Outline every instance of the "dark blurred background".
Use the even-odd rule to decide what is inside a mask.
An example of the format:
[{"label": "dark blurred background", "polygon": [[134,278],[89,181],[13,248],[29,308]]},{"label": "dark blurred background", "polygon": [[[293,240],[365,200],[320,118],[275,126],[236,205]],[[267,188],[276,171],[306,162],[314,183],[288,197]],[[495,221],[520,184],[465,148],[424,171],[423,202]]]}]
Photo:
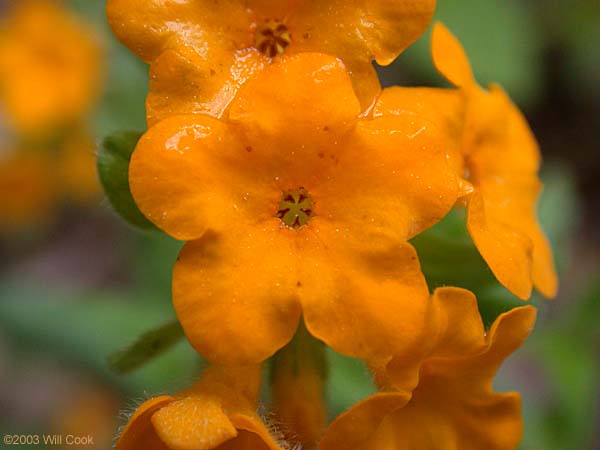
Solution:
[{"label": "dark blurred background", "polygon": [[[600,115],[600,5],[597,0],[438,0],[436,19],[444,22],[463,42],[481,85],[498,81],[524,110],[540,143],[544,157],[542,176],[546,186],[540,205],[540,220],[552,241],[561,279],[560,297],[553,301],[531,300],[540,307],[539,323],[529,342],[502,369],[497,381],[497,388],[522,391],[526,431],[522,450],[581,450],[600,449],[599,385],[600,253],[600,171],[598,135]],[[96,445],[81,448],[109,449],[119,420],[117,410],[130,411],[147,396],[186,387],[202,364],[186,342],[132,374],[121,377],[108,371],[105,358],[141,333],[174,318],[170,300],[170,275],[180,244],[156,233],[135,231],[123,223],[100,195],[85,204],[73,203],[65,195],[52,214],[20,230],[0,230],[0,434],[82,433],[95,435]],[[125,129],[143,130],[147,68],[113,38],[104,18],[103,0],[72,0],[63,3],[82,18],[102,47],[105,61],[101,94],[85,121],[96,143],[112,132]],[[391,66],[379,69],[384,85],[445,85],[433,68],[429,55],[429,31]],[[333,415],[373,390],[365,368],[358,362],[331,353],[332,375],[329,394]],[[0,112],[0,150],[14,145]],[[501,288],[493,292],[502,302],[510,296]],[[2,19],[10,1],[0,2]]]}]

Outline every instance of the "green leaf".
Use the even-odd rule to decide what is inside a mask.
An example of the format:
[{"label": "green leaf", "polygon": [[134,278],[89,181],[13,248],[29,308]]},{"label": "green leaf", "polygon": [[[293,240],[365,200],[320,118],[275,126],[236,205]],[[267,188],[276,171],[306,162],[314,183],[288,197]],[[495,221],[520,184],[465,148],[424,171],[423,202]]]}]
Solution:
[{"label": "green leaf", "polygon": [[[501,84],[520,105],[527,106],[534,104],[541,94],[543,59],[542,35],[532,14],[525,2],[500,0],[453,0],[439,2],[433,19],[443,22],[459,39],[464,46],[471,62],[478,82],[484,87],[493,82]],[[444,83],[434,68],[429,51],[430,41],[429,31],[404,53],[397,60],[389,69],[383,68],[384,84],[398,84],[401,79],[400,70],[408,68],[419,83]]]},{"label": "green leaf", "polygon": [[[531,367],[535,367],[535,384],[525,383],[523,396],[524,416],[526,429],[524,450],[562,450],[567,448],[580,449],[593,448],[596,406],[600,391],[597,381],[600,376],[600,365],[597,356],[598,341],[600,337],[598,333],[597,320],[599,310],[600,282],[593,276],[588,288],[583,290],[582,295],[569,294],[569,301],[553,304],[553,314],[540,316],[536,330],[526,344],[520,357]],[[538,386],[545,386],[541,391]]]},{"label": "green leaf", "polygon": [[94,125],[98,136],[104,136],[125,129],[142,129],[146,126],[145,101],[148,90],[148,67],[134,55],[118,42],[105,23],[105,41],[109,43],[110,61],[102,100],[98,106],[94,119]]},{"label": "green leaf", "polygon": [[327,348],[327,357],[329,364],[329,377],[327,387],[327,394],[330,407],[331,419],[332,419],[359,401],[378,391],[375,385],[369,371],[363,361],[356,359],[347,357],[335,352],[331,348]]},{"label": "green leaf", "polygon": [[123,389],[133,396],[139,396],[149,392],[171,392],[187,386],[198,372],[203,363],[201,357],[194,351],[186,340],[179,342],[172,350],[152,360],[138,371],[124,375],[117,375],[109,370],[106,363],[107,357],[133,338],[158,323],[175,319],[171,304],[159,298],[141,297],[138,292],[106,292],[100,293],[62,289],[58,287],[46,288],[24,285],[20,283],[0,284],[0,327],[2,338],[9,341],[12,349],[32,353],[60,361],[61,366],[80,368],[94,372]]},{"label": "green leaf", "polygon": [[135,233],[135,254],[131,267],[131,275],[137,291],[143,297],[157,298],[159,301],[163,302],[165,298],[171,298],[172,284],[172,271],[178,255],[184,243],[181,241],[176,240],[165,233]]},{"label": "green leaf", "polygon": [[544,186],[543,192],[539,202],[538,213],[540,223],[551,243],[559,273],[570,264],[571,242],[574,236],[573,231],[577,229],[581,220],[582,206],[578,198],[574,174],[566,166],[550,162],[545,164],[541,176]]},{"label": "green leaf", "polygon": [[568,2],[552,2],[552,10],[545,13],[543,19],[549,22],[545,25],[552,31],[552,38],[561,40],[561,57],[565,60],[555,69],[560,70],[560,75],[564,81],[563,85],[569,92],[570,97],[577,98],[582,95],[583,99],[577,101],[595,105],[600,97],[600,84],[598,80],[598,67],[600,67],[600,54],[597,50],[597,44],[600,40],[600,8],[595,0],[581,0],[575,4]]},{"label": "green leaf", "polygon": [[160,327],[149,331],[143,334],[131,344],[125,348],[113,354],[108,357],[109,368],[113,371],[119,374],[124,374],[129,373],[137,369],[152,359],[170,349],[184,337],[183,331],[178,321],[175,320]]},{"label": "green leaf", "polygon": [[99,177],[109,201],[116,212],[126,221],[137,228],[148,229],[154,229],[154,225],[140,212],[132,196],[129,184],[128,173],[130,158],[142,133],[133,131],[122,131],[111,135],[105,138],[97,162]]}]

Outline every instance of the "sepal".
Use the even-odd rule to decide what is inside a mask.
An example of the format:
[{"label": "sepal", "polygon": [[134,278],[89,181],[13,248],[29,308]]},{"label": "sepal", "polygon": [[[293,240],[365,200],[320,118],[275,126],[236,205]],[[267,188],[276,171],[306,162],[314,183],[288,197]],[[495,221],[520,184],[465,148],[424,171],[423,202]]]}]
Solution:
[{"label": "sepal", "polygon": [[106,137],[99,151],[97,162],[98,175],[109,202],[116,213],[132,226],[145,230],[152,230],[156,227],[143,215],[137,206],[131,194],[128,175],[130,159],[139,139],[143,133],[135,131],[120,131]]},{"label": "sepal", "polygon": [[183,331],[178,321],[173,321],[154,329],[146,332],[137,338],[134,342],[122,349],[108,356],[108,365],[111,370],[119,374],[125,374],[130,373],[171,348],[181,340],[184,336]]}]

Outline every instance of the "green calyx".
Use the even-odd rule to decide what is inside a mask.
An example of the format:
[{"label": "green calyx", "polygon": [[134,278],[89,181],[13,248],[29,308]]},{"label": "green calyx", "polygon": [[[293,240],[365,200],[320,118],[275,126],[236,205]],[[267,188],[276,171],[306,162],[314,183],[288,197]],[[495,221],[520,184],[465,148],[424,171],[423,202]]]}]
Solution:
[{"label": "green calyx", "polygon": [[108,199],[115,212],[131,225],[137,228],[145,230],[155,230],[154,226],[139,210],[131,194],[128,175],[129,165],[131,156],[142,133],[133,131],[121,131],[113,134],[105,138],[98,154],[97,167],[99,178]]}]

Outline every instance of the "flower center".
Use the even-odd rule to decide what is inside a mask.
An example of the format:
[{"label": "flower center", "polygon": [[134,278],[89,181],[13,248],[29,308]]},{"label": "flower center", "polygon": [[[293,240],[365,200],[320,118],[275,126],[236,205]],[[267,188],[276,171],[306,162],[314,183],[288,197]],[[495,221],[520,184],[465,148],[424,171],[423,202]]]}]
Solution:
[{"label": "flower center", "polygon": [[291,35],[286,25],[277,20],[269,20],[265,23],[257,27],[255,38],[255,47],[262,53],[271,58],[276,56],[282,54],[291,42]]},{"label": "flower center", "polygon": [[294,190],[285,191],[279,204],[276,216],[287,226],[291,228],[297,229],[307,224],[310,218],[313,214],[313,201],[306,190],[301,187]]}]

